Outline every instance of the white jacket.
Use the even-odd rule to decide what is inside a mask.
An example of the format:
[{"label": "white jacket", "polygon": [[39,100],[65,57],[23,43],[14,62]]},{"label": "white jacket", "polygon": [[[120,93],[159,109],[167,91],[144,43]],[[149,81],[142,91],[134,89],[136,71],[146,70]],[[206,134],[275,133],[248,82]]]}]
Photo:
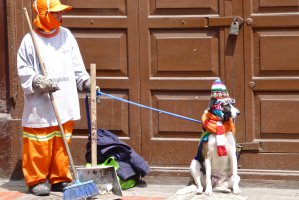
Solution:
[{"label": "white jacket", "polygon": [[[54,98],[62,123],[64,123],[70,120],[76,120],[80,119],[80,109],[77,89],[82,90],[84,81],[90,78],[90,77],[85,68],[76,40],[70,31],[66,28],[60,27],[52,37],[45,37],[35,33],[34,32],[37,43],[47,74],[47,78],[57,83],[60,89],[53,93]],[[24,91],[24,106],[22,120],[22,126],[36,128],[54,126],[58,125],[48,93],[37,93],[32,86],[32,81],[37,74],[42,74],[39,63],[30,34],[28,32],[23,39],[18,51],[17,60],[17,65],[18,75],[20,79],[21,85]]]}]

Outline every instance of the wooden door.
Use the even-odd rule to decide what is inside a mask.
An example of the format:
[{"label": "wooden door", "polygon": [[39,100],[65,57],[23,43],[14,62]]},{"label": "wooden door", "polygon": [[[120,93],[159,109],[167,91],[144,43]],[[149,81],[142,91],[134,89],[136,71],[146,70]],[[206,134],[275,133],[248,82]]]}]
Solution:
[{"label": "wooden door", "polygon": [[[139,47],[138,43],[137,10],[138,5],[136,0],[129,1],[123,0],[91,0],[87,1],[77,0],[65,0],[64,3],[73,6],[72,10],[64,13],[63,25],[71,29],[79,45],[85,64],[88,70],[90,63],[96,63],[97,67],[97,85],[101,87],[102,91],[116,96],[122,98],[138,102],[140,95],[139,77],[138,54]],[[100,104],[97,105],[97,127],[109,130],[117,135],[124,141],[137,151],[140,151],[140,129],[141,125],[139,117],[139,109],[109,98],[102,97]],[[86,137],[88,134],[84,98],[84,94],[80,94],[80,99],[81,115],[82,119],[76,123],[72,145],[72,150],[76,156],[76,163],[82,163],[86,162],[84,157],[85,153],[85,145],[87,141]]]},{"label": "wooden door", "polygon": [[297,177],[299,166],[299,128],[298,124],[299,112],[299,59],[298,55],[299,49],[299,17],[298,13],[299,5],[298,1],[287,0],[283,1],[271,0],[244,0],[245,15],[246,21],[244,27],[245,84],[246,126],[246,140],[249,149],[254,150],[256,153],[245,154],[244,159],[241,159],[241,165],[246,166],[246,168],[254,170],[258,173],[269,175],[273,174],[294,176],[294,172],[286,170],[297,170]]},{"label": "wooden door", "polygon": [[[242,15],[242,3],[238,1],[225,1],[211,0],[207,1],[189,0],[144,0],[139,2],[140,6],[140,24],[140,59],[141,81],[141,102],[150,106],[200,120],[203,112],[207,107],[210,96],[211,85],[214,80],[220,77],[227,87],[231,96],[236,98],[238,102],[237,106],[243,113],[244,109],[243,77],[242,72],[243,68],[242,61],[242,32],[237,36],[229,36],[229,27],[235,16]],[[177,170],[190,164],[191,159],[195,156],[201,132],[201,124],[183,120],[175,117],[151,111],[141,111],[142,135],[142,154],[155,170]],[[238,138],[241,142],[245,140],[244,123],[244,114],[238,121]]]}]

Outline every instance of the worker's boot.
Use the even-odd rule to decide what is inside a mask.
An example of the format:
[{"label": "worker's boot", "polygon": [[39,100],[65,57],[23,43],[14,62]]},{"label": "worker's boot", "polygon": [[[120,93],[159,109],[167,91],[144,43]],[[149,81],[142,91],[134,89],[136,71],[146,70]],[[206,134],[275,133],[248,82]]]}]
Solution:
[{"label": "worker's boot", "polygon": [[29,186],[28,191],[31,194],[38,196],[48,196],[50,193],[50,188],[44,183],[38,183],[38,184],[31,186]]}]

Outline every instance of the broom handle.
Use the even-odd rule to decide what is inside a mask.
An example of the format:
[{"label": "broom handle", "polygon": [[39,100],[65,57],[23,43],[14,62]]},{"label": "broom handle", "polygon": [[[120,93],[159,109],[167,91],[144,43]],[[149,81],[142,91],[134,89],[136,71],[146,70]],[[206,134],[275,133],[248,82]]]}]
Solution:
[{"label": "broom handle", "polygon": [[91,161],[92,167],[96,167],[97,165],[97,121],[96,102],[96,64],[91,64],[90,67],[91,85],[91,117],[90,115],[91,119]]},{"label": "broom handle", "polygon": [[[58,112],[57,107],[55,103],[54,98],[52,93],[49,93],[50,98],[51,102],[54,112],[56,118],[58,123],[59,128],[61,132],[63,140],[67,153],[73,174],[75,180],[79,180],[76,171],[71,154],[69,147],[67,143],[63,127],[61,123],[61,120]],[[39,50],[36,42],[32,27],[30,19],[26,8],[23,8],[27,23],[30,30],[30,32],[34,46],[41,68],[43,74],[46,78],[47,75]]]}]

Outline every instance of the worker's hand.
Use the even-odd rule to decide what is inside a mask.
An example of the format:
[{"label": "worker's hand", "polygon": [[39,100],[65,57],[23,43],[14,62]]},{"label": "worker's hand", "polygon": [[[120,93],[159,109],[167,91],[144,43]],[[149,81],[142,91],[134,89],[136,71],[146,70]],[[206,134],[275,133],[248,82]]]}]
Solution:
[{"label": "worker's hand", "polygon": [[[91,84],[90,79],[89,79],[85,81],[83,85],[83,91],[88,92],[86,93],[90,93],[91,88]],[[98,95],[96,95],[96,99],[97,103],[100,103],[100,96]],[[96,86],[96,89],[97,91],[101,89],[100,88],[99,86]]]},{"label": "worker's hand", "polygon": [[35,76],[32,83],[33,87],[37,92],[41,92],[46,93],[54,92],[60,89],[57,84],[48,79],[43,76],[39,74]]},{"label": "worker's hand", "polygon": [[83,84],[83,91],[89,93],[90,93],[91,87],[91,83],[90,79],[87,79]]}]

